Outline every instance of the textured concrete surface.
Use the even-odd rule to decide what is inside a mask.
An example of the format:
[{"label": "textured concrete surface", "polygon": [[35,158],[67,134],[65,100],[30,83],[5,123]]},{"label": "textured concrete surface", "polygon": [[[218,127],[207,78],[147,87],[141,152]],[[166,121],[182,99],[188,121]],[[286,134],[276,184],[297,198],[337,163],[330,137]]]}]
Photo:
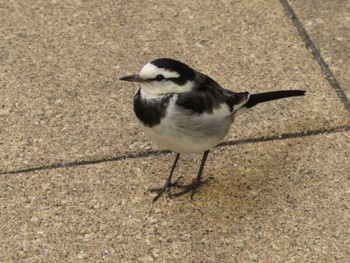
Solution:
[{"label": "textured concrete surface", "polygon": [[[349,111],[309,50],[280,2],[276,1],[143,1],[60,1],[0,1],[0,235],[0,262],[270,262],[348,262],[350,257],[349,209],[350,197],[350,119]],[[210,184],[201,188],[191,203],[186,196],[176,199],[160,198],[156,204],[151,204],[152,196],[144,190],[163,184],[174,158],[172,154],[152,156],[150,150],[158,148],[141,133],[132,111],[133,86],[118,81],[119,77],[139,70],[148,60],[164,56],[177,58],[214,78],[224,86],[233,90],[258,92],[283,88],[307,90],[307,96],[262,105],[237,119],[226,139],[231,142],[228,146],[215,149],[209,156],[204,176],[214,176]],[[348,4],[334,0],[331,5],[317,1],[292,1],[294,12],[313,40],[345,93],[349,96],[348,27]],[[197,171],[200,156],[186,155],[175,173],[188,182]]]},{"label": "textured concrete surface", "polygon": [[[1,223],[2,238],[0,242],[1,262],[176,262],[348,262],[350,250],[349,210],[350,192],[349,167],[350,152],[343,150],[350,147],[350,134],[345,132],[335,134],[243,145],[239,147],[226,147],[214,150],[209,157],[205,175],[214,177],[210,184],[201,188],[195,196],[194,202],[189,202],[187,197],[171,200],[162,197],[154,206],[150,201],[151,194],[144,194],[145,188],[162,184],[174,155],[119,161],[81,167],[56,169],[0,177]],[[195,173],[200,160],[191,157],[183,159],[176,173],[184,176],[188,182]]]},{"label": "textured concrete surface", "polygon": [[315,1],[302,1],[292,0],[291,4],[301,21],[302,22],[319,49],[324,59],[346,93],[348,98],[350,95],[350,76],[349,78],[350,64],[350,2],[348,1],[337,0],[333,1],[323,1],[319,0]]},{"label": "textured concrete surface", "polygon": [[116,80],[121,76],[138,70],[149,60],[164,56],[177,58],[210,75],[226,87],[238,91],[248,90],[254,92],[272,90],[283,88],[308,90],[307,97],[300,99],[290,99],[263,105],[238,119],[227,139],[236,140],[323,129],[330,129],[349,124],[348,114],[342,107],[341,103],[323,75],[280,5],[277,1],[244,1],[212,3],[199,1],[172,3],[168,1],[143,2],[139,1],[95,1],[13,1],[3,2],[0,9],[1,36],[0,41],[1,62],[0,143],[0,172],[10,171],[67,162],[97,160],[158,147],[146,139],[140,131],[131,108],[133,87]]}]

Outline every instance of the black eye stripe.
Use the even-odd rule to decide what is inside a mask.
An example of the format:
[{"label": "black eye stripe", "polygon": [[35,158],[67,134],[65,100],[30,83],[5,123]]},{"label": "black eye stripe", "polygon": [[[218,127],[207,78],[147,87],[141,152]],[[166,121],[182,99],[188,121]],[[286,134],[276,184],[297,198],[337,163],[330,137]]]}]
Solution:
[{"label": "black eye stripe", "polygon": [[163,81],[171,81],[178,85],[183,85],[189,80],[184,77],[184,76],[170,77],[166,78],[164,75],[160,74],[153,78],[149,78],[145,80],[150,82],[155,81],[159,82]]},{"label": "black eye stripe", "polygon": [[161,81],[165,79],[165,77],[164,76],[160,74],[161,75],[157,75],[154,79],[154,80],[159,81]]},{"label": "black eye stripe", "polygon": [[165,78],[161,79],[156,77],[157,78],[148,78],[147,81],[157,81],[168,80],[170,79]]},{"label": "black eye stripe", "polygon": [[175,83],[176,84],[180,85],[184,85],[187,81],[186,79],[180,77],[176,77],[166,78],[163,76],[163,79],[157,79],[157,78],[159,75],[155,78],[150,78],[146,80],[149,81],[163,81],[161,80],[171,81]]}]

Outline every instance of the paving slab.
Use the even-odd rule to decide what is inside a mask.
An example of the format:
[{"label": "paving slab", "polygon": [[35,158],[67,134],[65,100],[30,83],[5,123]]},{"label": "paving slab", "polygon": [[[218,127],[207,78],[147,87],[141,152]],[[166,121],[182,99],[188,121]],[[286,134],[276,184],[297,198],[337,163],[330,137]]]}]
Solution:
[{"label": "paving slab", "polygon": [[[140,158],[75,167],[44,170],[13,175],[2,175],[0,182],[0,231],[2,237],[0,241],[0,261],[5,262],[339,262],[348,262],[350,251],[349,208],[350,199],[349,156],[350,132],[342,132],[300,138],[240,145],[235,147],[225,147],[213,150],[208,160],[204,177],[215,177],[209,184],[199,189],[192,203],[187,196],[175,199],[161,198],[153,205],[151,201],[153,195],[144,191],[149,187],[161,185],[164,181],[174,156],[170,154],[157,157]],[[176,177],[184,176],[184,183],[190,181],[200,162],[198,156],[186,155],[176,171]]]},{"label": "paving slab", "polygon": [[227,139],[236,140],[321,129],[330,129],[349,125],[348,115],[299,36],[278,1],[223,1],[219,2],[187,1],[150,1],[32,1],[4,1],[0,5],[0,172],[11,171],[63,163],[96,160],[158,148],[141,133],[132,111],[133,86],[118,81],[119,77],[138,70],[149,60],[164,56],[180,59],[214,78],[227,88],[238,91],[248,90],[253,92],[282,89],[304,89],[308,91],[306,98],[290,99],[263,105],[238,119],[236,127],[232,129]]},{"label": "paving slab", "polygon": [[350,69],[350,15],[350,2],[348,1],[337,0],[333,1],[305,1],[291,0],[290,3],[300,20],[320,51],[322,56],[345,92],[348,98],[350,98],[350,79],[349,75]]}]

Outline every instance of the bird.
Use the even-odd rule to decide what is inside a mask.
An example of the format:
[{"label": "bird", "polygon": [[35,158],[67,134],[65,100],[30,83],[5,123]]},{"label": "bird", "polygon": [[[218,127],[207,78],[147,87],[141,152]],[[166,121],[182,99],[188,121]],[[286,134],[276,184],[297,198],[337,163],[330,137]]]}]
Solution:
[{"label": "bird", "polygon": [[[154,142],[164,148],[176,153],[175,159],[165,183],[160,187],[147,189],[155,194],[153,202],[157,201],[162,194],[167,191],[169,196],[176,197],[190,192],[191,200],[199,186],[208,182],[210,178],[202,180],[203,170],[210,150],[219,144],[227,134],[236,116],[260,103],[284,98],[305,95],[305,90],[279,90],[252,94],[248,92],[235,92],[224,88],[209,76],[194,69],[182,62],[171,58],[158,58],[144,65],[138,73],[119,78],[120,80],[138,83],[133,100],[133,110],[145,134]],[[173,182],[173,174],[180,156],[185,153],[203,153],[199,169],[196,177],[190,184],[184,185],[178,182],[182,177]],[[181,190],[174,194],[170,194],[171,187],[177,187]]]}]

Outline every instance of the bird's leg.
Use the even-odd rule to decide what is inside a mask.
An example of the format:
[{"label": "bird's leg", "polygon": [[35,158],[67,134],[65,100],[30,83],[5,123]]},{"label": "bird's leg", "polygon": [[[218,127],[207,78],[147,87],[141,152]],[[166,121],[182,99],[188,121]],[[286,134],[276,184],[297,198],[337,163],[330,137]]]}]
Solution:
[{"label": "bird's leg", "polygon": [[194,193],[195,195],[196,190],[200,185],[208,183],[209,180],[212,179],[211,177],[207,179],[202,181],[201,178],[206,161],[207,157],[209,153],[209,150],[208,150],[204,152],[201,163],[200,168],[197,175],[196,179],[191,183],[187,185],[179,186],[182,188],[184,188],[184,190],[180,192],[171,195],[174,197],[177,197],[187,193],[191,191],[191,196],[190,194],[191,201],[193,198]]},{"label": "bird's leg", "polygon": [[177,153],[175,160],[171,169],[170,173],[163,186],[159,188],[152,188],[147,190],[151,192],[155,192],[158,194],[153,198],[153,202],[157,201],[158,199],[162,194],[164,192],[174,186],[181,186],[178,184],[178,180],[182,178],[181,177],[176,181],[175,182],[171,182],[173,173],[177,164],[178,160],[180,156],[180,153]]}]

